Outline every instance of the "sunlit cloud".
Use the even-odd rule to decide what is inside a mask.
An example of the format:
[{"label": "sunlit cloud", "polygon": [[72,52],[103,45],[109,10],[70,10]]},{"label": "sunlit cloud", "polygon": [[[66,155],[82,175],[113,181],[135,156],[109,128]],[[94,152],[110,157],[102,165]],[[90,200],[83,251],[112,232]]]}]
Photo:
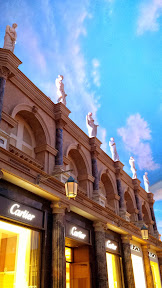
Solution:
[{"label": "sunlit cloud", "polygon": [[93,59],[92,62],[92,73],[93,83],[98,87],[100,87],[100,75],[99,71],[100,63],[98,59]]},{"label": "sunlit cloud", "polygon": [[107,152],[107,148],[106,133],[106,129],[104,128],[100,128],[99,131],[98,135],[99,133],[99,137],[98,137],[102,143],[102,149],[106,152]]},{"label": "sunlit cloud", "polygon": [[162,180],[160,181],[159,181],[154,184],[150,187],[151,192],[154,193],[154,198],[157,202],[158,201],[162,200]]},{"label": "sunlit cloud", "polygon": [[146,169],[147,170],[155,170],[159,168],[159,164],[155,163],[153,159],[152,152],[150,145],[149,140],[151,140],[151,131],[147,122],[142,118],[140,114],[136,113],[138,114],[132,115],[128,118],[127,118],[125,127],[122,127],[118,129],[118,134],[121,136],[126,149],[129,153],[131,155],[135,156],[135,160],[136,160],[140,170]]},{"label": "sunlit cloud", "polygon": [[159,19],[162,15],[162,1],[160,0],[151,0],[149,1],[143,2],[140,6],[139,11],[139,15],[137,23],[137,34],[140,35],[147,31],[157,31],[160,29],[160,25],[158,21]]}]

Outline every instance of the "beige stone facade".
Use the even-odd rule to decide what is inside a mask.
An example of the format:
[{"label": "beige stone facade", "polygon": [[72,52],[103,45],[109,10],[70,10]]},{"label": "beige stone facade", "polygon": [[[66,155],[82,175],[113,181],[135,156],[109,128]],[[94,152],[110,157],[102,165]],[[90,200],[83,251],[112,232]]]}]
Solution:
[{"label": "beige stone facade", "polygon": [[[158,238],[158,233],[153,208],[153,193],[148,193],[141,187],[138,179],[133,180],[126,173],[121,162],[115,162],[100,148],[101,144],[100,140],[96,138],[90,138],[69,118],[70,110],[61,103],[55,104],[28,79],[17,67],[22,63],[13,53],[4,49],[0,49],[0,64],[1,78],[6,77],[6,82],[4,91],[2,115],[0,126],[0,159],[1,179],[2,183],[13,185],[21,189],[25,189],[26,193],[34,195],[50,203],[53,212],[53,232],[52,241],[53,249],[51,257],[52,261],[51,287],[65,287],[65,256],[64,221],[65,211],[71,211],[93,223],[92,227],[97,227],[95,223],[101,223],[102,229],[94,228],[94,237],[96,256],[98,281],[91,282],[91,287],[108,287],[106,260],[100,265],[106,251],[104,247],[99,247],[104,240],[104,233],[108,230],[118,234],[122,239],[123,246],[121,255],[123,259],[125,288],[131,288],[135,287],[133,272],[129,238],[139,242],[144,248],[144,265],[149,265],[148,247],[160,254],[160,266],[161,260],[162,243]],[[75,201],[66,197],[64,183],[71,174],[78,182],[78,194]],[[150,266],[145,268],[146,274],[146,287],[154,287]],[[144,223],[149,228],[149,240],[143,240],[141,236],[141,228]],[[63,174],[56,174],[62,170],[73,170]],[[42,287],[47,288],[45,280],[41,279]],[[61,239],[57,244],[54,239]],[[61,259],[58,267],[57,260]]]}]

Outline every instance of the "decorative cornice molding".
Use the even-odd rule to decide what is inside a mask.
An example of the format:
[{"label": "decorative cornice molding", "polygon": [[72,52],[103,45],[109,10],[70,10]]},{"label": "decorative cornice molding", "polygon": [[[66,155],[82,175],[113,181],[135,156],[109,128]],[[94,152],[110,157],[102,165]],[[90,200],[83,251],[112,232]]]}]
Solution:
[{"label": "decorative cornice molding", "polygon": [[78,176],[78,181],[90,180],[93,184],[95,178],[91,175],[89,174],[83,174],[85,175]]},{"label": "decorative cornice molding", "polygon": [[34,151],[36,152],[34,153],[45,152],[46,151],[50,153],[55,156],[56,156],[58,151],[56,150],[58,149],[56,149],[51,146],[47,144],[46,144],[39,146],[35,147]]},{"label": "decorative cornice molding", "polygon": [[2,120],[4,120],[7,124],[8,122],[8,125],[12,128],[13,128],[19,123],[14,119],[10,116],[10,115],[3,111],[2,112]]}]

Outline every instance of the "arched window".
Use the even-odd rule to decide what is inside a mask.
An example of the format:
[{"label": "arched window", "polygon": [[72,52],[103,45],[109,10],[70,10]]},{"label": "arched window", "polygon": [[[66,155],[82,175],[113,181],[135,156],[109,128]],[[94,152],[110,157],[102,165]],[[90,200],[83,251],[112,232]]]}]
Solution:
[{"label": "arched window", "polygon": [[34,149],[36,145],[35,140],[34,134],[30,126],[25,122],[23,118],[18,115],[16,115],[15,119],[18,123],[18,125],[14,128],[12,130],[10,137],[10,144],[14,146],[28,155],[34,158],[35,158],[35,154]]}]

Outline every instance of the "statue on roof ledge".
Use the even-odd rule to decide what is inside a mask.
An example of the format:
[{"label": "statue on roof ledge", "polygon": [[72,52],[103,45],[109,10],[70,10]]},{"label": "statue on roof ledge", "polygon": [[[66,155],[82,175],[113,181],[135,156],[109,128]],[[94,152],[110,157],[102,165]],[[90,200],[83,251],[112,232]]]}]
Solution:
[{"label": "statue on roof ledge", "polygon": [[137,175],[136,171],[137,171],[135,168],[135,161],[133,157],[131,156],[129,160],[129,165],[130,163],[131,168],[130,168],[133,174],[132,179],[137,179]]},{"label": "statue on roof ledge", "polygon": [[2,48],[7,49],[14,53],[14,50],[17,37],[17,34],[15,29],[17,28],[17,24],[15,22],[12,26],[11,28],[8,24],[6,27],[5,35],[4,40],[4,47]]},{"label": "statue on roof ledge", "polygon": [[112,158],[114,162],[119,161],[119,156],[116,149],[116,145],[113,137],[111,137],[109,143],[110,149],[112,156]]},{"label": "statue on roof ledge", "polygon": [[144,183],[145,189],[146,192],[149,193],[150,193],[149,180],[147,175],[149,174],[146,172],[145,173],[143,176]]},{"label": "statue on roof ledge", "polygon": [[94,125],[94,120],[92,116],[92,112],[89,112],[87,116],[86,114],[86,123],[88,130],[89,138],[92,138],[97,136],[97,126],[100,126],[95,124]]},{"label": "statue on roof ledge", "polygon": [[63,103],[66,107],[66,98],[67,94],[65,94],[64,87],[63,81],[62,83],[64,77],[62,75],[58,75],[58,78],[56,78],[55,82],[57,89],[57,94],[58,98],[57,102],[59,103]]}]

